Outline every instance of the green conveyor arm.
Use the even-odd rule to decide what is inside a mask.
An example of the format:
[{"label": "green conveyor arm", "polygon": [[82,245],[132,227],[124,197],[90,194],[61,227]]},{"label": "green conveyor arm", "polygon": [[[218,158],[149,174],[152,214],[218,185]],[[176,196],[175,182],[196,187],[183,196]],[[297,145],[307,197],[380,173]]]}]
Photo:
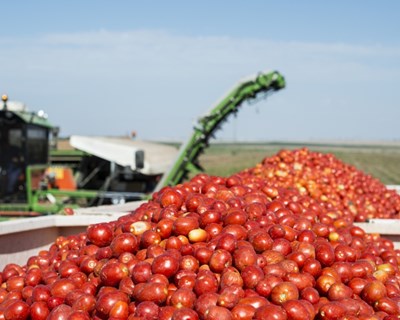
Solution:
[{"label": "green conveyor arm", "polygon": [[245,79],[240,82],[206,115],[198,119],[197,123],[194,127],[193,133],[188,141],[180,147],[177,159],[173,164],[169,171],[165,173],[155,189],[157,191],[166,186],[179,184],[186,178],[189,172],[202,171],[198,163],[198,157],[207,146],[209,139],[227,117],[232,113],[236,113],[243,102],[254,99],[261,93],[267,94],[281,89],[285,87],[285,78],[276,71],[261,73]]}]

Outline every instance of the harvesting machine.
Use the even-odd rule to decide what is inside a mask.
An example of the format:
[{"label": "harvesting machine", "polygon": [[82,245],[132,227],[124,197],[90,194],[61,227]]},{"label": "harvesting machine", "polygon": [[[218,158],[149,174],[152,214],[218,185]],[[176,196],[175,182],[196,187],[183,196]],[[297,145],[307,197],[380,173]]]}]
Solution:
[{"label": "harvesting machine", "polygon": [[208,145],[209,140],[227,117],[231,114],[236,114],[243,103],[279,90],[285,87],[285,80],[279,72],[273,71],[259,74],[242,80],[206,114],[198,120],[193,129],[193,133],[178,151],[175,147],[164,144],[111,137],[92,137],[72,136],[69,142],[74,150],[62,150],[55,148],[57,144],[58,128],[50,124],[44,112],[33,113],[21,107],[13,107],[5,94],[2,98],[4,107],[0,110],[0,216],[33,216],[60,212],[68,207],[78,207],[145,199],[154,191],[168,185],[175,185],[183,181],[191,173],[202,171],[198,161],[199,156]]}]

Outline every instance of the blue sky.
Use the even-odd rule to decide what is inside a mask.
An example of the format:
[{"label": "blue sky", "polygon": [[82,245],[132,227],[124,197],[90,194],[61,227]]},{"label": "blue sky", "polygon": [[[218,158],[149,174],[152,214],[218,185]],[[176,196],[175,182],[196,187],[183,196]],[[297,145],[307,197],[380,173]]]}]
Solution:
[{"label": "blue sky", "polygon": [[399,1],[276,1],[93,1],[39,1],[3,1],[0,25],[0,91],[9,94],[11,100],[23,101],[32,110],[45,109],[52,123],[61,127],[61,135],[124,135],[135,129],[140,139],[164,139],[183,140],[187,138],[196,119],[202,115],[240,79],[263,70],[278,70],[286,77],[287,88],[254,105],[244,105],[237,116],[224,125],[216,138],[227,140],[400,140],[399,120],[400,116],[400,38]]}]

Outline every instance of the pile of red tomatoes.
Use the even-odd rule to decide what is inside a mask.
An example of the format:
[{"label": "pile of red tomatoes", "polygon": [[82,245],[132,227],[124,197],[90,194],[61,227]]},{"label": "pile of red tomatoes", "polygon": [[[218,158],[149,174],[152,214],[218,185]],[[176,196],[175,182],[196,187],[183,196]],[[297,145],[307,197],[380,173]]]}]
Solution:
[{"label": "pile of red tomatoes", "polygon": [[328,210],[341,214],[348,214],[353,216],[355,221],[362,222],[372,218],[386,219],[391,218],[399,218],[400,210],[400,195],[394,190],[387,189],[385,185],[371,176],[366,174],[352,166],[341,161],[331,154],[324,154],[317,152],[313,152],[306,148],[292,151],[282,150],[275,156],[264,159],[262,163],[242,173],[264,178],[278,187],[291,188],[295,187],[303,195],[308,195],[317,200]]},{"label": "pile of red tomatoes", "polygon": [[[394,249],[393,243],[376,234],[370,235],[353,224],[354,219],[363,220],[375,212],[377,217],[398,216],[398,199],[375,180],[327,155],[302,150],[284,151],[253,168],[226,178],[200,174],[188,182],[174,187],[167,187],[154,194],[152,199],[130,214],[109,223],[90,225],[85,233],[57,238],[51,247],[30,258],[24,266],[9,263],[0,273],[0,319],[134,319],[183,320],[199,319],[212,320],[238,319],[249,320],[368,319],[385,320],[400,319],[400,251]],[[387,194],[392,195],[383,201],[374,199]]]}]

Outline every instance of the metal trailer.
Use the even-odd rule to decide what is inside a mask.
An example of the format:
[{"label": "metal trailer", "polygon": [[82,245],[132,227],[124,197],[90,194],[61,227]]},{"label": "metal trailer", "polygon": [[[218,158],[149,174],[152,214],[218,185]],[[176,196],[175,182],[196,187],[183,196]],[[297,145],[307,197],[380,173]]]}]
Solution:
[{"label": "metal trailer", "polygon": [[[75,209],[74,216],[65,216],[57,215],[8,221],[0,223],[0,269],[9,262],[24,264],[30,256],[36,254],[39,250],[48,248],[58,236],[65,236],[85,231],[86,227],[90,224],[114,220],[121,216],[134,210],[144,202],[140,201],[117,205]],[[207,147],[208,141],[214,132],[230,113],[236,113],[240,104],[246,100],[254,98],[259,92],[268,93],[281,89],[285,86],[284,78],[274,71],[273,73],[261,74],[243,81],[235,88],[205,116],[199,119],[189,140],[181,148],[176,160],[158,184],[155,190],[181,182],[187,175],[201,169],[197,161],[199,154]],[[395,248],[400,249],[400,220],[386,219],[372,219],[366,222],[354,224],[362,227],[367,233],[378,233],[394,242]],[[42,193],[35,190],[31,190],[37,198],[41,195],[49,194],[53,190],[46,190]],[[400,192],[400,186],[388,186],[388,188],[394,189]],[[35,166],[30,166],[31,174],[35,171]],[[50,128],[46,124],[44,128]]]}]

